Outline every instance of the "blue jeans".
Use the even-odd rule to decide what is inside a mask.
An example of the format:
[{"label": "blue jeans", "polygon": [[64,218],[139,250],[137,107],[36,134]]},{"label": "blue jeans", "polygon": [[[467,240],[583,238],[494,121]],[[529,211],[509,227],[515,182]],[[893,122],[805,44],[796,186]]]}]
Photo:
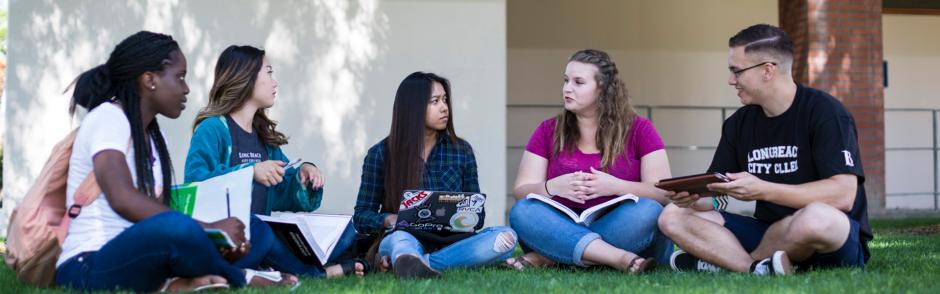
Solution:
[{"label": "blue jeans", "polygon": [[[379,256],[388,256],[393,267],[396,260],[401,255],[408,254],[421,257],[431,268],[441,271],[453,268],[466,268],[487,265],[502,261],[510,257],[516,245],[515,233],[507,226],[484,228],[473,236],[456,242],[431,253],[425,253],[422,245],[412,234],[402,231],[396,231],[384,238],[380,243]],[[500,233],[507,233],[512,234],[511,245],[498,243]]]},{"label": "blue jeans", "polygon": [[587,226],[576,223],[566,215],[541,201],[529,199],[520,200],[511,208],[510,217],[511,227],[518,233],[521,242],[543,256],[562,264],[585,266],[581,259],[588,244],[597,239],[601,239],[615,247],[631,252],[643,257],[653,257],[661,264],[668,264],[673,248],[673,243],[660,232],[657,225],[657,220],[663,207],[656,201],[641,197],[638,202],[628,201],[622,203]]},{"label": "blue jeans", "polygon": [[133,225],[108,242],[98,251],[86,252],[69,259],[58,267],[56,273],[56,285],[83,291],[115,290],[156,291],[168,278],[175,277],[191,278],[207,275],[218,275],[224,277],[232,287],[241,287],[245,285],[245,277],[239,268],[224,260],[199,224],[189,217],[174,211],[168,211],[148,218]]},{"label": "blue jeans", "polygon": [[[256,216],[252,214],[250,227],[251,233],[251,247],[248,253],[234,264],[238,267],[245,268],[270,267],[276,270],[306,277],[325,277],[325,270],[321,265],[311,264],[305,264],[290,251],[289,247],[276,237],[269,225]],[[355,240],[356,233],[351,222],[345,229],[326,263],[334,263],[336,258],[351,246]]]}]

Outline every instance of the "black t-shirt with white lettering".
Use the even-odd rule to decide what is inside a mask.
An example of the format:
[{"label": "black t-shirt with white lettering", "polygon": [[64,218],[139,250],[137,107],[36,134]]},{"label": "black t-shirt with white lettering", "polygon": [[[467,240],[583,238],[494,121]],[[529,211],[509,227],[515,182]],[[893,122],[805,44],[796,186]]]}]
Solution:
[{"label": "black t-shirt with white lettering", "polygon": [[[240,127],[230,116],[226,115],[226,117],[232,142],[231,165],[237,165],[247,163],[256,163],[268,160],[267,149],[256,132],[247,132]],[[263,214],[267,203],[267,187],[255,181],[253,184],[252,192],[251,213],[256,214]]]},{"label": "black t-shirt with white lettering", "polygon": [[[775,117],[767,117],[760,106],[748,105],[741,108],[725,121],[720,141],[708,172],[748,172],[765,181],[786,184],[801,184],[828,178],[838,174],[854,174],[859,178],[854,206],[847,215],[860,224],[860,237],[868,257],[867,242],[873,238],[867,217],[867,200],[863,184],[864,176],[858,149],[857,132],[853,117],[837,99],[822,91],[799,85],[793,103],[783,114]],[[794,213],[796,209],[758,200],[756,204],[755,218],[768,222],[775,222]]]}]

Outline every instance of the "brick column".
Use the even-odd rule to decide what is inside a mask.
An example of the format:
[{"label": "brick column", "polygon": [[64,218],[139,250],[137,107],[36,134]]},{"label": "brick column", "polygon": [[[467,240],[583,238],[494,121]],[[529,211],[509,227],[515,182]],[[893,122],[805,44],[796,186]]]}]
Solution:
[{"label": "brick column", "polygon": [[885,207],[884,95],[883,91],[882,0],[778,0],[780,26],[793,38],[795,45],[794,77],[799,83],[828,92],[840,100],[854,116],[857,125],[861,157],[866,178],[865,187],[867,193],[870,211],[875,213],[882,212]]}]

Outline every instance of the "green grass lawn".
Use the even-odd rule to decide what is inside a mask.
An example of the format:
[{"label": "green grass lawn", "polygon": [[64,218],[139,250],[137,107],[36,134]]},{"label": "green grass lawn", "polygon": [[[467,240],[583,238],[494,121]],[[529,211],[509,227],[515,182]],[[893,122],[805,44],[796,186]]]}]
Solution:
[{"label": "green grass lawn", "polygon": [[[298,293],[353,293],[376,292],[411,293],[444,292],[470,293],[511,292],[536,293],[595,293],[599,292],[688,293],[782,292],[789,293],[940,293],[940,218],[872,221],[876,238],[870,245],[873,255],[865,270],[845,269],[819,271],[784,277],[756,277],[740,274],[675,273],[663,266],[646,275],[632,276],[609,270],[539,269],[519,272],[498,268],[448,271],[441,280],[401,281],[388,274],[375,274],[362,279],[354,278],[327,280],[304,279]],[[0,293],[53,292],[65,292],[30,288],[17,282],[11,270],[0,265]],[[286,292],[286,289],[263,290],[246,289],[242,293]]]}]

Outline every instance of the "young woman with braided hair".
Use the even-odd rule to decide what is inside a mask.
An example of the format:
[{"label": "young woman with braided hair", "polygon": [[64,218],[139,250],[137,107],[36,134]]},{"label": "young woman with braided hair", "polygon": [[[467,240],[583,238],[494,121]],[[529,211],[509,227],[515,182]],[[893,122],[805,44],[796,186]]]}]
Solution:
[{"label": "young woman with braided hair", "polygon": [[166,141],[155,118],[159,114],[172,119],[179,117],[184,107],[189,89],[185,80],[187,62],[176,41],[167,35],[142,31],[127,37],[115,47],[107,62],[81,74],[75,81],[71,104],[73,114],[76,104],[88,110],[77,133],[69,163],[66,204],[74,204],[77,187],[89,176],[95,176],[102,193],[96,200],[83,207],[79,215],[72,219],[57,262],[56,285],[83,291],[115,290],[150,291],[160,290],[179,291],[234,287],[295,283],[297,278],[290,276],[263,277],[231,265],[226,259],[234,260],[247,253],[247,246],[220,254],[202,228],[216,228],[225,231],[239,244],[245,244],[244,225],[234,217],[211,223],[202,223],[169,209],[172,168]]},{"label": "young woman with braided hair", "polygon": [[[637,115],[633,109],[616,65],[606,52],[588,49],[576,52],[568,61],[564,74],[563,94],[564,110],[554,118],[543,121],[535,130],[527,145],[521,161],[514,189],[518,201],[510,211],[510,222],[528,253],[521,257],[507,259],[507,265],[520,270],[528,266],[546,266],[558,263],[581,266],[605,265],[630,273],[643,272],[654,259],[666,264],[674,246],[657,228],[657,219],[666,200],[663,191],[652,186],[658,180],[671,177],[668,162],[662,141],[651,122]],[[579,213],[622,194],[639,195],[639,201],[626,201],[588,225],[579,224],[546,203],[525,198],[530,193],[545,195]]]}]

